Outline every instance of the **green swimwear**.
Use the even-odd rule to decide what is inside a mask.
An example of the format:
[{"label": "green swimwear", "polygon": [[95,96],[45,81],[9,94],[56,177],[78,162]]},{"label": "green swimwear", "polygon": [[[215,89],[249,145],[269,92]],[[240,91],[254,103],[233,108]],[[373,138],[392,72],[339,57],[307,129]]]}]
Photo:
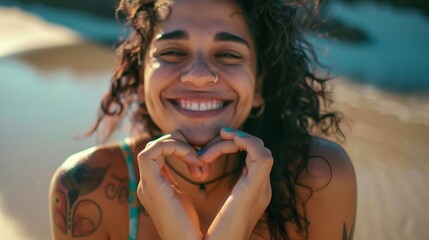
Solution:
[{"label": "green swimwear", "polygon": [[125,139],[121,141],[120,146],[124,155],[126,162],[128,172],[129,184],[129,193],[128,197],[129,209],[129,235],[128,240],[137,240],[138,222],[138,211],[139,201],[137,197],[137,184],[134,166],[133,162],[133,156],[130,147],[129,143]]}]

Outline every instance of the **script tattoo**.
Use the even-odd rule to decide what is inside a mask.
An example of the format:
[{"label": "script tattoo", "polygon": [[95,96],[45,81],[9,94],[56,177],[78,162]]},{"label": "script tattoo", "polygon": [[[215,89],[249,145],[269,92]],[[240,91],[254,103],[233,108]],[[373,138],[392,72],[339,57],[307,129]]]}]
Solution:
[{"label": "script tattoo", "polygon": [[115,182],[107,184],[105,190],[105,194],[107,198],[111,200],[117,198],[120,204],[126,203],[128,200],[129,190],[127,186],[128,182],[127,178],[120,178],[113,176],[112,176],[115,181]]},{"label": "script tattoo", "polygon": [[354,223],[353,224],[353,225],[349,234],[347,233],[347,229],[345,221],[343,224],[343,227],[342,240],[351,240],[353,239]]},{"label": "script tattoo", "polygon": [[60,177],[60,182],[66,189],[66,191],[58,190],[55,191],[55,198],[54,221],[56,226],[65,234],[70,234],[74,237],[82,237],[87,236],[95,232],[101,223],[102,217],[102,212],[100,206],[94,201],[87,199],[78,198],[92,192],[99,187],[106,173],[106,169],[100,168],[92,168],[84,164],[77,164],[74,168],[70,169],[67,173]]}]

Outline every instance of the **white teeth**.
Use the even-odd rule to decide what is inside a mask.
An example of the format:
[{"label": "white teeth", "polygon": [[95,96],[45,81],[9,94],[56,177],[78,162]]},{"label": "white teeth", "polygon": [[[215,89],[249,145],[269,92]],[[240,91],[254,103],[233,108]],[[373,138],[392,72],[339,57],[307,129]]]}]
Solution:
[{"label": "white teeth", "polygon": [[207,105],[205,103],[201,103],[199,106],[199,111],[206,111],[207,109]]},{"label": "white teeth", "polygon": [[204,102],[194,102],[190,100],[179,100],[178,103],[179,106],[184,109],[191,111],[208,111],[218,109],[222,107],[223,107],[223,103],[221,101],[215,100]]}]

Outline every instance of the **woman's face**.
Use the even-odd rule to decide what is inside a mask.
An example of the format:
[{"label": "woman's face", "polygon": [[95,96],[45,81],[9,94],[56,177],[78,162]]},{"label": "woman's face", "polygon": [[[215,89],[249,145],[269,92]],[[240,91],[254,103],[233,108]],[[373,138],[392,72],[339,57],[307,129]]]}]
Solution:
[{"label": "woman's face", "polygon": [[[240,9],[233,1],[213,0],[177,0],[172,3],[170,15],[167,20],[163,21],[158,24],[152,41],[145,56],[144,65],[144,96],[148,112],[153,120],[164,134],[177,129],[181,130],[189,142],[195,146],[203,146],[210,140],[217,135],[222,127],[240,128],[253,106],[258,106],[263,102],[256,88],[256,56],[254,44]],[[216,74],[219,80],[213,83]]]}]

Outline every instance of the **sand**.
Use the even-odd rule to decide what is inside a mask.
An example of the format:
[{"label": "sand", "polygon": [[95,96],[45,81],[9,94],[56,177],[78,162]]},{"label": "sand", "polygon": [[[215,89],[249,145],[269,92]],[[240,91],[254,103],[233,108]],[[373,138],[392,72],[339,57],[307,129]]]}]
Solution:
[{"label": "sand", "polygon": [[347,140],[344,146],[353,161],[357,175],[358,183],[358,212],[355,239],[429,239],[429,234],[425,227],[429,225],[429,217],[427,216],[429,193],[426,186],[429,181],[429,118],[428,114],[429,100],[427,96],[404,96],[384,92],[337,80],[336,85],[338,93],[336,99],[338,108],[342,110],[350,121],[350,128],[346,130]]},{"label": "sand", "polygon": [[[114,55],[111,49],[84,41],[67,29],[46,22],[32,15],[16,9],[0,8],[0,61],[1,81],[0,96],[0,109],[2,113],[0,122],[0,239],[50,239],[47,196],[50,177],[57,166],[69,155],[92,145],[95,140],[75,141],[72,136],[87,129],[94,119],[99,99],[108,86],[107,82],[114,66]],[[429,232],[425,229],[429,225],[428,208],[429,192],[425,186],[429,181],[429,97],[385,92],[369,86],[359,85],[343,79],[335,79],[333,83],[336,102],[333,107],[343,111],[347,117],[344,128],[348,140],[343,145],[349,154],[355,166],[358,182],[358,212],[355,235],[356,240],[377,239],[429,239]],[[38,29],[49,37],[43,40],[30,33],[29,29]],[[16,23],[21,28],[13,28],[4,22]],[[18,44],[24,37],[26,42]]]},{"label": "sand", "polygon": [[24,12],[18,8],[0,8],[0,28],[1,32],[0,45],[0,56],[41,48],[57,46],[61,46],[65,44],[71,44],[80,41],[80,39],[78,35],[72,31],[63,27],[49,23],[44,20],[40,17]]},{"label": "sand", "polygon": [[[27,240],[32,238],[28,236],[25,236],[22,232],[22,226],[19,224],[13,219],[3,214],[0,214],[0,229],[1,239],[12,239]],[[0,200],[0,206],[3,207],[3,203],[1,199]],[[0,208],[0,212],[4,212],[4,209]]]}]

